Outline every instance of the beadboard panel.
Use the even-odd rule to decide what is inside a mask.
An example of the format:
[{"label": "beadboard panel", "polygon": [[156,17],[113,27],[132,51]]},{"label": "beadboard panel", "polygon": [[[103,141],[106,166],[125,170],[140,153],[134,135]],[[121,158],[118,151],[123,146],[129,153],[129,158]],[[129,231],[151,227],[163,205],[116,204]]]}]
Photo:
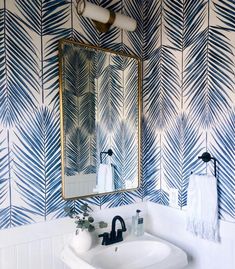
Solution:
[{"label": "beadboard panel", "polygon": [[[60,259],[60,255],[63,248],[66,244],[68,244],[75,232],[76,226],[73,219],[67,217],[41,223],[32,224],[9,229],[0,230],[0,269],[68,269]],[[114,216],[117,215],[121,215],[124,219],[126,223],[127,229],[130,229],[131,223],[131,216],[134,215],[137,209],[141,209],[141,214],[146,220],[147,210],[147,203],[137,203],[135,204],[102,210],[93,211],[92,215],[97,223],[101,220],[108,222],[108,230],[111,229],[110,225]],[[96,231],[98,234],[104,232],[98,229]]]},{"label": "beadboard panel", "polygon": [[[207,268],[220,269],[233,269],[235,266],[235,224],[230,222],[220,221],[220,243],[215,243],[195,237],[185,230],[185,211],[163,206],[152,202],[145,202],[116,208],[96,211],[93,215],[96,221],[105,220],[110,224],[113,217],[118,214],[124,218],[128,229],[131,223],[131,217],[137,208],[141,210],[141,213],[144,218],[145,227],[147,231],[171,242],[185,250],[188,255],[190,263],[187,269],[203,269]],[[23,226],[17,228],[7,229],[0,231],[0,269],[68,269],[60,260],[60,254],[64,245],[67,244],[74,232],[75,228],[73,220],[66,218]],[[175,226],[172,230],[172,222]]]},{"label": "beadboard panel", "polygon": [[66,218],[43,223],[34,224],[16,228],[0,231],[1,242],[0,245],[0,269],[5,269],[67,269],[67,268],[60,259],[60,254],[63,248],[69,241],[73,235],[75,227],[73,220]]},{"label": "beadboard panel", "polygon": [[4,248],[0,249],[1,257],[0,268],[9,269],[33,269],[31,268],[38,269],[65,269],[66,267],[60,259],[60,254],[64,246],[67,242],[71,235],[69,234],[67,235],[59,236],[30,242],[28,243],[11,246]]}]

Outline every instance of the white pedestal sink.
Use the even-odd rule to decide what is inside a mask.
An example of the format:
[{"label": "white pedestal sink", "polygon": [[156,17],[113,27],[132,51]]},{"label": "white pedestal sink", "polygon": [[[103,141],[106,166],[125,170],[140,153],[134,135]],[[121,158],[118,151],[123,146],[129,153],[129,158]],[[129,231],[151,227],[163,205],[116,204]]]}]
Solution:
[{"label": "white pedestal sink", "polygon": [[129,236],[121,242],[107,246],[98,245],[86,253],[78,254],[69,246],[66,246],[63,251],[61,257],[63,261],[69,268],[74,269],[149,269],[177,269],[184,268],[188,263],[186,254],[183,250],[168,242],[152,235],[146,233],[140,237],[133,237]]}]

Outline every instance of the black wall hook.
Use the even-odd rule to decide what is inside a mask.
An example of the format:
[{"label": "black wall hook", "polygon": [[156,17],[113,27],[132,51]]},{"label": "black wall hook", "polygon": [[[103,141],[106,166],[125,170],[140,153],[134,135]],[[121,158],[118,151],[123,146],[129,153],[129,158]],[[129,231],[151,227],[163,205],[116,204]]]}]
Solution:
[{"label": "black wall hook", "polygon": [[106,154],[110,156],[112,156],[113,152],[112,149],[108,149],[108,151],[104,151],[100,152],[100,163],[104,162],[103,161],[102,155],[105,154],[106,156]]}]

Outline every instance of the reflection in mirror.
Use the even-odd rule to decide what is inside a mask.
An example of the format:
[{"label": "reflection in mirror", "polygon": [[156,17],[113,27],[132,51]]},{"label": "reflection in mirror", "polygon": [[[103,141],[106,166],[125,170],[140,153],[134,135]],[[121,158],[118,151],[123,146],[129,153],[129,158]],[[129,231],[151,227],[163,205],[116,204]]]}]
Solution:
[{"label": "reflection in mirror", "polygon": [[139,157],[140,153],[139,142],[140,122],[139,118],[140,112],[139,96],[140,64],[138,59],[132,56],[105,50],[98,48],[65,40],[60,43],[60,88],[62,155],[62,177],[63,195],[65,199],[95,195],[137,188],[139,184]]}]

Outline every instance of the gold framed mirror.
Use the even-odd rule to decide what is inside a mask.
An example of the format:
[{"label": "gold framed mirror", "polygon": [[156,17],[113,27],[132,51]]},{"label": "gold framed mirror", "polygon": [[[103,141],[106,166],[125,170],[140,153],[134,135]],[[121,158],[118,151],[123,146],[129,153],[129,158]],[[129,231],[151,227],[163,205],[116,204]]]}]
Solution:
[{"label": "gold framed mirror", "polygon": [[140,145],[141,99],[140,95],[141,67],[140,60],[134,56],[68,40],[61,40],[59,47],[60,79],[60,104],[61,126],[62,192],[64,199],[72,199],[137,189],[140,182]]}]

